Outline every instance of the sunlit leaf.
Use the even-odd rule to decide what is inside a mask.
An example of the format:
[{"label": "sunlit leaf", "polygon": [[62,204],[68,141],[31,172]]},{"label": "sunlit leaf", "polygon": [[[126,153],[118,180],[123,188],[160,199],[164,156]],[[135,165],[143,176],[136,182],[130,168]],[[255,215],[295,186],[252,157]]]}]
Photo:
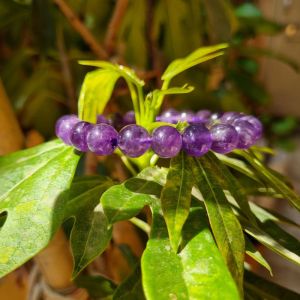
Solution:
[{"label": "sunlit leaf", "polygon": [[27,150],[17,152],[0,158],[0,213],[4,211],[8,213],[7,218],[0,231],[0,276],[3,276],[16,268],[32,257],[48,244],[64,218],[64,210],[67,198],[67,190],[71,182],[78,162],[79,156],[75,154],[73,148],[65,145],[59,141],[55,140]]},{"label": "sunlit leaf", "polygon": [[153,210],[153,219],[151,236],[149,241],[142,257],[142,278],[144,291],[147,299],[152,300],[187,299],[227,299],[229,300],[240,299],[235,285],[214,242],[213,238],[207,226],[206,221],[205,212],[198,209],[195,210],[188,220],[183,232],[188,231],[183,250],[178,255],[172,250],[168,238],[167,229],[163,218],[159,211],[159,206],[154,203]]},{"label": "sunlit leaf", "polygon": [[222,51],[218,51],[226,48],[229,46],[226,44],[220,44],[218,45],[207,47],[203,47],[196,50],[186,57],[184,58],[174,60],[167,68],[163,74],[162,77],[163,80],[169,80],[180,73],[188,69],[201,63],[216,57],[223,55],[225,53]]},{"label": "sunlit leaf", "polygon": [[209,157],[205,156],[198,159],[194,158],[193,171],[196,185],[202,194],[207,211],[212,230],[219,249],[227,265],[241,292],[242,293],[244,262],[244,248],[245,246],[244,237],[241,226],[228,201],[218,180],[219,173],[212,162]]},{"label": "sunlit leaf", "polygon": [[171,160],[170,168],[167,176],[167,180],[161,194],[161,204],[163,213],[168,229],[170,240],[170,244],[176,253],[180,242],[182,228],[189,214],[191,198],[191,192],[193,185],[193,177],[190,163],[190,159],[183,151],[180,154]]},{"label": "sunlit leaf", "polygon": [[137,178],[132,178],[119,185],[116,185],[110,188],[102,195],[101,200],[104,210],[110,224],[112,224],[118,221],[130,219],[131,218],[138,214],[141,209],[145,206],[151,203],[155,196],[159,197],[161,189],[161,186],[154,182],[147,181],[143,179]]},{"label": "sunlit leaf", "polygon": [[94,123],[96,123],[97,114],[101,114],[110,98],[114,87],[116,82],[120,75],[113,70],[107,69],[100,69],[88,73],[85,78],[82,85],[79,98],[78,107],[78,113],[80,119]]}]

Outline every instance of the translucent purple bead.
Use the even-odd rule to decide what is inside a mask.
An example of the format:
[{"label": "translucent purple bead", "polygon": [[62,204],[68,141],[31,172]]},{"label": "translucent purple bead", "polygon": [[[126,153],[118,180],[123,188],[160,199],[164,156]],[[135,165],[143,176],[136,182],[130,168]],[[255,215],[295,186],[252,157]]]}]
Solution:
[{"label": "translucent purple bead", "polygon": [[211,112],[208,110],[201,110],[197,112],[196,115],[198,122],[207,122],[209,119],[211,115]]},{"label": "translucent purple bead", "polygon": [[191,111],[184,111],[182,112],[178,115],[177,122],[173,122],[176,123],[179,121],[183,122],[185,121],[189,123],[194,123],[196,120],[194,113]]},{"label": "translucent purple bead", "polygon": [[233,123],[235,128],[238,133],[238,141],[237,148],[242,149],[246,149],[252,146],[256,141],[258,136],[255,127],[249,122],[245,120],[237,120]]},{"label": "translucent purple bead", "polygon": [[107,119],[104,115],[100,114],[97,115],[97,119],[96,123],[99,124],[101,123],[110,124],[110,120]]},{"label": "translucent purple bead", "polygon": [[73,127],[71,131],[71,134],[70,139],[73,146],[78,150],[84,152],[88,151],[87,139],[87,135],[89,131],[93,128],[93,125],[89,123],[84,121],[81,121],[76,124]]},{"label": "translucent purple bead", "polygon": [[112,154],[117,146],[118,142],[118,135],[117,131],[111,126],[103,123],[101,124],[94,125],[92,129],[88,132],[87,137],[87,143],[89,150],[93,152],[98,155],[107,155]]},{"label": "translucent purple bead", "polygon": [[68,145],[72,145],[72,143],[70,139],[71,133],[71,131],[74,125],[78,123],[79,121],[76,115],[65,115],[58,119],[58,120],[56,123],[56,127],[55,129],[57,137],[59,137],[64,143]]},{"label": "translucent purple bead", "polygon": [[181,135],[177,130],[177,129],[171,126],[162,126],[155,129],[152,134],[152,148],[155,153],[160,157],[165,158],[170,158],[175,156],[180,152],[182,145],[182,139]]},{"label": "translucent purple bead", "polygon": [[123,118],[123,123],[124,125],[135,124],[136,122],[135,118],[135,114],[134,111],[129,111],[126,113],[125,114]]},{"label": "translucent purple bead", "polygon": [[212,141],[211,135],[208,129],[202,124],[194,124],[186,128],[184,132],[182,137],[183,141],[183,148],[186,152],[187,154],[198,157],[203,155],[209,151],[211,147]]},{"label": "translucent purple bead", "polygon": [[260,137],[261,138],[263,131],[263,126],[261,122],[255,117],[250,115],[245,115],[238,119],[240,120],[247,121],[252,125],[253,125],[256,131],[256,139],[257,141]]},{"label": "translucent purple bead", "polygon": [[243,113],[235,112],[225,112],[220,119],[220,122],[226,124],[231,124],[236,120],[240,118],[245,115]]},{"label": "translucent purple bead", "polygon": [[138,157],[145,153],[149,148],[151,144],[151,138],[146,129],[138,125],[132,124],[133,125],[128,125],[126,126],[119,132],[118,145],[122,152],[126,155],[130,157]]},{"label": "translucent purple bead", "polygon": [[212,136],[212,142],[211,149],[216,152],[224,154],[229,152],[236,148],[239,140],[238,133],[232,125],[226,124],[216,124],[210,128],[211,138]]},{"label": "translucent purple bead", "polygon": [[165,111],[159,116],[157,116],[156,120],[162,122],[174,123],[175,125],[178,121],[178,120],[180,113],[174,109],[169,109]]}]

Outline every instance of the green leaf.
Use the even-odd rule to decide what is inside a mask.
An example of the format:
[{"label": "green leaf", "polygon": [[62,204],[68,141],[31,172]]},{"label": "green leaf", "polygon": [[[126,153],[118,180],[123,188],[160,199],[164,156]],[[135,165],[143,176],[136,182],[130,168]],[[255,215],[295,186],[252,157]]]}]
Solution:
[{"label": "green leaf", "polygon": [[155,203],[152,207],[153,211],[153,219],[151,237],[143,254],[142,259],[142,278],[144,291],[147,299],[152,300],[187,299],[209,299],[216,300],[221,298],[230,300],[239,299],[238,292],[234,283],[215,244],[207,224],[205,222],[206,218],[204,210],[196,209],[191,215],[186,224],[183,232],[187,231],[186,235],[188,239],[185,246],[181,252],[177,255],[171,248],[166,227],[163,217],[159,212],[159,204]]},{"label": "green leaf", "polygon": [[[283,234],[280,230],[279,232],[273,233],[274,238],[267,233],[262,229],[253,226],[247,223],[243,223],[243,227],[246,233],[250,235],[262,244],[276,253],[289,260],[299,265],[300,265],[299,246],[299,242],[294,238],[289,236],[285,241],[287,232]],[[296,245],[292,243],[296,241]],[[288,250],[286,246],[289,248]]]},{"label": "green leaf", "polygon": [[146,205],[150,204],[155,197],[159,197],[161,189],[161,186],[154,182],[152,182],[139,178],[132,178],[121,184],[114,186],[110,188],[102,195],[101,200],[105,214],[107,217],[110,224],[112,224],[118,221],[130,219],[139,213],[142,208]]},{"label": "green leaf", "polygon": [[236,216],[235,216],[219,182],[219,177],[220,175],[212,160],[207,155],[198,159],[194,159],[193,171],[196,184],[203,197],[214,236],[221,253],[231,273],[237,284],[241,293],[242,293],[244,262],[244,257],[245,245],[244,238],[241,226]]},{"label": "green leaf", "polygon": [[251,272],[247,271],[245,273],[245,293],[250,292],[255,295],[255,299],[260,300],[266,299],[275,300],[298,300],[300,297],[300,295],[288,289],[262,278]]},{"label": "green leaf", "polygon": [[167,68],[163,74],[162,77],[163,80],[169,80],[180,73],[188,69],[201,63],[219,56],[223,55],[225,53],[222,51],[218,51],[226,48],[229,46],[226,44],[220,44],[218,45],[207,47],[203,47],[196,50],[186,57],[184,58],[174,60]]},{"label": "green leaf", "polygon": [[75,154],[73,148],[65,145],[59,141],[55,140],[27,150],[17,152],[0,158],[0,213],[5,211],[8,213],[7,218],[0,231],[0,277],[10,272],[32,257],[47,245],[63,220],[65,207],[67,190],[71,182],[78,162],[79,156]]},{"label": "green leaf", "polygon": [[74,225],[72,229],[70,238],[72,251],[74,260],[73,278],[77,276],[91,261],[105,250],[111,238],[112,230],[108,228],[108,221],[99,202],[100,197],[104,191],[113,185],[113,183],[109,178],[98,176],[91,176],[78,178],[71,184],[69,199],[66,210],[65,218],[72,216],[75,218]]},{"label": "green leaf", "polygon": [[131,274],[119,285],[114,294],[113,297],[114,300],[145,300],[145,297],[143,292],[141,276],[141,271],[140,266],[137,266],[133,272],[132,274]]},{"label": "green leaf", "polygon": [[96,70],[88,73],[85,78],[80,91],[78,106],[78,110],[79,118],[83,120],[95,123],[96,121],[97,114],[101,114],[110,98],[114,87],[116,82],[120,75],[112,70],[108,69],[100,70]]},{"label": "green leaf", "polygon": [[118,77],[122,77],[127,81],[131,82],[136,85],[141,87],[145,84],[143,80],[139,79],[135,73],[134,70],[122,65],[112,63],[105,61],[79,61],[80,64],[83,65],[93,66],[101,68],[105,70],[109,70],[116,74],[118,74]]},{"label": "green leaf", "polygon": [[252,243],[248,237],[245,238],[245,242],[246,254],[247,254],[253,259],[268,270],[270,273],[271,276],[272,274],[272,270],[269,264],[261,254]]},{"label": "green leaf", "polygon": [[161,204],[163,213],[168,229],[171,246],[176,253],[180,243],[182,228],[189,214],[191,198],[191,192],[193,185],[193,177],[189,158],[183,151],[180,154],[171,160],[170,168],[167,177],[167,181],[161,193]]},{"label": "green leaf", "polygon": [[247,196],[245,192],[239,182],[232,174],[224,164],[220,161],[218,159],[212,152],[208,152],[207,156],[210,160],[211,163],[214,167],[215,171],[219,174],[218,179],[220,185],[222,186],[223,190],[228,190],[232,197],[233,197],[243,213],[247,216],[248,219],[255,223],[255,219],[253,214],[251,211]]},{"label": "green leaf", "polygon": [[111,281],[103,276],[97,275],[91,276],[93,275],[81,275],[75,279],[76,286],[83,288],[87,290],[91,299],[96,300],[101,300],[110,299],[116,288],[116,285]]},{"label": "green leaf", "polygon": [[243,157],[255,168],[257,176],[258,176],[268,183],[269,186],[279,193],[280,193],[296,208],[300,211],[300,197],[292,190],[288,187],[282,179],[282,178],[277,175],[276,173],[264,166],[262,162],[252,153],[247,151],[237,151],[236,149],[236,153],[237,153]]}]

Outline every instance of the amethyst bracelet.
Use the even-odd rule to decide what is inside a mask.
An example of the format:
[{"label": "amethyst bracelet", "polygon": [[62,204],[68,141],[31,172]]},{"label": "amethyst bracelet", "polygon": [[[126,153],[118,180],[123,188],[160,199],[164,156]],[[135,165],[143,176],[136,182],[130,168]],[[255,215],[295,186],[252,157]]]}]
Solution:
[{"label": "amethyst bracelet", "polygon": [[[156,118],[157,121],[174,124],[187,121],[188,125],[181,134],[175,127],[168,125],[164,125],[156,128],[150,135],[146,129],[138,125],[136,126],[133,112],[126,113],[122,119],[119,115],[113,119],[108,119],[101,115],[97,116],[97,124],[93,124],[80,120],[74,115],[67,115],[60,118],[56,124],[56,134],[65,144],[74,146],[78,150],[83,152],[90,151],[98,155],[109,155],[113,153],[117,147],[128,157],[138,157],[142,155],[150,148],[160,157],[165,158],[170,158],[175,156],[183,149],[188,155],[199,157],[211,150],[215,152],[224,154],[230,152],[235,149],[246,149],[252,146],[262,135],[262,124],[258,119],[250,115],[234,112],[227,112],[223,114],[211,114],[208,110],[203,110],[196,113],[189,112],[184,112],[180,113],[174,110],[167,110]],[[120,128],[119,132],[113,127]]]}]

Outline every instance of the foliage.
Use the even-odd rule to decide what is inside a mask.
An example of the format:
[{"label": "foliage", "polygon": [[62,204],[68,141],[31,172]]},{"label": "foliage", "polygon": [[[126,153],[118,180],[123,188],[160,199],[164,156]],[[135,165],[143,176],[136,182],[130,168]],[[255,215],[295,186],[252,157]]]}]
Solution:
[{"label": "foliage", "polygon": [[[168,168],[158,167],[156,157],[150,151],[141,157],[133,159],[127,158],[126,164],[134,170],[139,168],[139,173],[123,182],[114,182],[110,178],[98,176],[73,176],[80,156],[71,148],[56,140],[0,158],[0,184],[1,190],[0,207],[2,215],[0,235],[1,245],[1,256],[0,275],[5,275],[32,257],[48,243],[55,232],[65,219],[74,219],[70,240],[74,261],[73,275],[78,285],[86,287],[94,299],[193,299],[223,299],[262,298],[271,294],[274,299],[279,299],[272,289],[288,297],[295,297],[294,293],[260,279],[245,265],[244,258],[247,254],[271,272],[271,267],[256,247],[253,240],[296,264],[300,264],[299,241],[278,225],[282,223],[299,228],[298,224],[251,202],[250,196],[258,194],[289,201],[296,209],[300,211],[300,197],[294,192],[285,178],[264,165],[261,159],[264,148],[255,147],[249,150],[237,150],[228,156],[209,153],[200,158],[189,157],[183,152],[171,160]],[[155,127],[155,117],[167,93],[186,93],[187,87],[169,87],[171,78],[198,63],[214,58],[227,46],[223,44],[197,50],[190,55],[172,62],[162,77],[162,88],[144,95],[143,83],[133,71],[118,65],[100,61],[84,62],[99,68],[87,75],[82,87],[79,103],[79,115],[89,121],[106,106],[116,80],[120,76],[124,78],[130,89],[137,122],[151,130]],[[85,267],[105,250],[112,236],[112,226],[119,221],[130,220],[148,233],[148,225],[138,217],[145,206],[151,209],[152,221],[149,239],[140,261],[132,267],[132,274],[117,286],[107,278],[78,276]],[[98,103],[99,90],[104,96],[102,102]],[[8,215],[3,219],[3,212]]]}]

